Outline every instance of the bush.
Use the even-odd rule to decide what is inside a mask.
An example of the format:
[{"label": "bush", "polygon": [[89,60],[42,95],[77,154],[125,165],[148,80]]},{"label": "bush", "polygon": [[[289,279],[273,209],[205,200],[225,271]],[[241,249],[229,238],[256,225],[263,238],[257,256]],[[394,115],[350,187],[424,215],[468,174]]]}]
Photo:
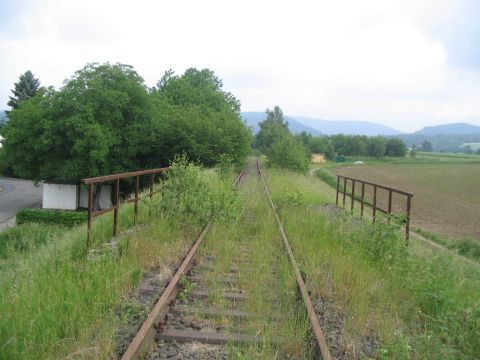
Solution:
[{"label": "bush", "polygon": [[18,225],[30,222],[60,225],[71,227],[84,222],[87,221],[87,212],[79,212],[56,210],[32,209],[24,209],[17,213],[16,217],[16,221]]},{"label": "bush", "polygon": [[268,153],[270,165],[292,170],[297,172],[304,173],[308,170],[310,161],[308,151],[300,140],[290,135],[286,135],[274,143],[269,150]]},{"label": "bush", "polygon": [[226,220],[232,220],[236,219],[240,212],[241,208],[239,198],[235,192],[231,177],[220,176],[215,172],[206,172],[199,166],[193,163],[189,163],[186,156],[182,155],[176,157],[172,164],[163,188],[163,196],[158,204],[159,210],[176,218],[183,222],[187,219],[196,219],[198,223],[203,225],[213,217],[217,219]]}]

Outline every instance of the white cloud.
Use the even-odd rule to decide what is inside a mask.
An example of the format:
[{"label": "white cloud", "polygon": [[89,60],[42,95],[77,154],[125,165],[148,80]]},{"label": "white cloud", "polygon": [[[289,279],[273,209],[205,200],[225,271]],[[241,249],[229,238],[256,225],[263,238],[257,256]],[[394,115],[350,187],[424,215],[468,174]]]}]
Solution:
[{"label": "white cloud", "polygon": [[168,67],[180,72],[191,66],[212,68],[224,81],[225,87],[241,100],[244,110],[261,110],[278,104],[289,114],[317,116],[329,119],[358,119],[378,121],[403,130],[414,130],[425,124],[465,120],[480,124],[480,111],[478,74],[466,69],[453,69],[447,60],[448,54],[445,46],[429,34],[425,24],[435,18],[444,23],[455,0],[396,1],[392,0],[292,1],[135,1],[73,1],[46,0],[33,2],[27,10],[16,14],[8,29],[0,29],[0,103],[6,103],[9,90],[22,72],[30,68],[45,85],[60,86],[63,80],[88,62],[122,62],[132,64],[149,85],[154,85]]}]

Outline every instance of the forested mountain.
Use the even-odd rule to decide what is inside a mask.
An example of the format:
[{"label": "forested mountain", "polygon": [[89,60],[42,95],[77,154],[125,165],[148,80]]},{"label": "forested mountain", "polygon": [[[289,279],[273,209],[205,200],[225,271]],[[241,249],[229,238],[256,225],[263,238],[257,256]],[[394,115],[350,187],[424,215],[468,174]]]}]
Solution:
[{"label": "forested mountain", "polygon": [[464,144],[471,143],[480,143],[480,132],[469,134],[448,134],[426,135],[417,133],[400,135],[395,137],[402,139],[409,148],[415,144],[419,148],[423,142],[428,141],[432,146],[433,151],[442,152],[463,152],[465,149]]},{"label": "forested mountain", "polygon": [[402,133],[402,132],[385,125],[367,121],[351,121],[337,120],[333,121],[314,118],[295,116],[290,117],[301,123],[314,128],[326,135],[342,134],[349,135],[365,135],[369,136],[386,135],[397,135]]},{"label": "forested mountain", "polygon": [[[292,133],[296,134],[304,131],[309,132],[315,136],[320,134],[331,135],[337,134],[354,135],[365,135],[369,136],[386,135],[397,135],[402,133],[399,131],[384,125],[365,121],[331,121],[315,118],[296,116],[285,116],[285,118],[289,123],[289,128]],[[259,131],[258,122],[265,120],[266,115],[262,112],[242,112],[242,118],[247,121],[247,125],[252,127],[255,133]]]},{"label": "forested mountain", "polygon": [[466,135],[471,134],[480,133],[480,126],[477,126],[466,123],[453,123],[440,125],[435,126],[425,127],[418,131],[412,134],[415,135],[426,135],[433,136],[442,134],[459,135]]}]

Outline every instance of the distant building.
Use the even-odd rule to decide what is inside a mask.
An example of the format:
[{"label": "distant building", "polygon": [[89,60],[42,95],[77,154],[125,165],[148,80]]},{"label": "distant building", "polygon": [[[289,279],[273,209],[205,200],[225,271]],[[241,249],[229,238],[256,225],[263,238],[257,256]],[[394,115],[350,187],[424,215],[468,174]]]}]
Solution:
[{"label": "distant building", "polygon": [[325,155],[323,154],[312,154],[311,157],[311,162],[314,163],[325,163],[326,161]]}]

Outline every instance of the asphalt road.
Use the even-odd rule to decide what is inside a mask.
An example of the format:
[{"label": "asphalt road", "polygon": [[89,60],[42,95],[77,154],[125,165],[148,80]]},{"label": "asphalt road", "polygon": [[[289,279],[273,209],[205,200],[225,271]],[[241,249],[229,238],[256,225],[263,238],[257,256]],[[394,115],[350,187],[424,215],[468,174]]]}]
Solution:
[{"label": "asphalt road", "polygon": [[13,216],[22,208],[31,207],[42,202],[42,184],[36,187],[32,181],[15,179],[5,178],[0,178],[0,223]]}]

